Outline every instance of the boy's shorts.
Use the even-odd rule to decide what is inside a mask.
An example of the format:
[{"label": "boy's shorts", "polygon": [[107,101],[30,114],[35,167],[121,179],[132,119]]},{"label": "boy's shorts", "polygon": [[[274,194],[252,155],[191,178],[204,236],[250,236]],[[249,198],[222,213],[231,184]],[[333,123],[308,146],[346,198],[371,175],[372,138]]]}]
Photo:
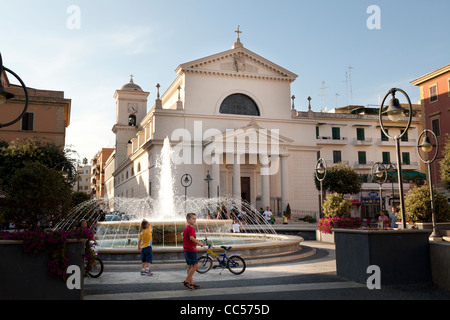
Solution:
[{"label": "boy's shorts", "polygon": [[141,249],[141,256],[142,262],[151,263],[152,263],[152,247],[150,246]]},{"label": "boy's shorts", "polygon": [[183,251],[186,261],[187,265],[190,266],[198,264],[197,252],[193,252]]}]

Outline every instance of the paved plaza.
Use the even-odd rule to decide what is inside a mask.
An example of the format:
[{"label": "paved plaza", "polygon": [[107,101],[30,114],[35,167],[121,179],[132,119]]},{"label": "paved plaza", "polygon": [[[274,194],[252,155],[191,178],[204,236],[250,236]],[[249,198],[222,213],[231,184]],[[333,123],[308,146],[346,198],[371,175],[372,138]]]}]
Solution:
[{"label": "paved plaza", "polygon": [[384,286],[379,290],[369,290],[365,285],[343,279],[336,276],[336,269],[334,245],[316,241],[304,241],[302,246],[305,253],[315,250],[315,254],[297,260],[267,264],[249,264],[244,274],[237,276],[231,274],[228,270],[214,269],[205,274],[195,274],[194,279],[202,288],[191,291],[182,286],[182,282],[185,278],[185,268],[181,265],[155,265],[153,269],[153,276],[140,276],[139,271],[139,265],[127,265],[111,270],[106,264],[105,271],[99,279],[86,278],[85,283],[85,300],[196,300],[200,301],[211,300],[256,300],[260,301],[289,300],[394,300],[450,300],[450,293],[430,285],[388,286]]}]

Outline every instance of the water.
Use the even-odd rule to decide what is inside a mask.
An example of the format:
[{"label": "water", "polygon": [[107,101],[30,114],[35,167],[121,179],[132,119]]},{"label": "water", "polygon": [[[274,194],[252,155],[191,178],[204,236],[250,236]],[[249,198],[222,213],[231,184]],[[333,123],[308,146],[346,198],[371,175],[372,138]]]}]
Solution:
[{"label": "water", "polygon": [[[189,198],[174,195],[174,181],[172,173],[172,158],[173,154],[168,137],[166,138],[157,164],[159,171],[159,191],[157,200],[151,197],[141,198],[127,198],[121,197],[92,199],[80,204],[67,214],[54,228],[67,230],[77,227],[82,219],[88,220],[88,225],[96,230],[96,238],[100,248],[137,248],[137,238],[140,231],[140,223],[144,219],[150,222],[153,230],[153,246],[182,246],[182,233],[186,225],[185,217],[188,212],[197,214],[196,232],[198,233],[198,238],[209,235],[218,244],[233,244],[242,243],[244,239],[234,234],[232,224],[236,222],[240,227],[240,234],[247,233],[245,226],[251,225],[252,233],[263,234],[277,234],[272,227],[257,210],[248,203],[239,199],[231,197],[201,198]],[[247,237],[245,241],[256,241],[256,239]]]}]

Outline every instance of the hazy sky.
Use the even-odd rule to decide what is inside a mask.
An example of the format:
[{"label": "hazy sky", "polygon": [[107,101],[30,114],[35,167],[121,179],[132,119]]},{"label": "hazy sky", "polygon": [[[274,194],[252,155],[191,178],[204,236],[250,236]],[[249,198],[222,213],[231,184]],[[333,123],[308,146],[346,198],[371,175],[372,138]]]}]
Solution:
[{"label": "hazy sky", "polygon": [[[349,104],[376,105],[391,87],[403,88],[415,104],[419,99],[419,89],[409,83],[420,76],[450,63],[450,42],[447,34],[450,29],[450,0],[417,1],[413,0],[370,1],[362,0],[318,0],[314,1],[292,0],[267,1],[263,0],[218,1],[214,0],[142,0],[112,1],[17,0],[13,1],[2,1],[2,33],[0,48],[5,66],[18,73],[28,87],[64,91],[66,98],[72,99],[71,123],[67,131],[66,143],[76,150],[81,158],[91,159],[101,147],[114,147],[114,136],[111,130],[115,121],[114,91],[129,81],[129,75],[133,73],[135,82],[150,93],[148,107],[154,106],[155,86],[159,82],[163,93],[176,77],[175,69],[180,64],[230,49],[236,38],[236,26],[241,25],[241,40],[246,48],[299,75],[291,87],[297,110],[307,110],[307,96],[312,96],[313,111],[321,110],[323,98],[328,109]],[[368,10],[374,6],[380,11]],[[320,89],[325,81],[325,91]],[[350,69],[351,87],[348,77]]]}]

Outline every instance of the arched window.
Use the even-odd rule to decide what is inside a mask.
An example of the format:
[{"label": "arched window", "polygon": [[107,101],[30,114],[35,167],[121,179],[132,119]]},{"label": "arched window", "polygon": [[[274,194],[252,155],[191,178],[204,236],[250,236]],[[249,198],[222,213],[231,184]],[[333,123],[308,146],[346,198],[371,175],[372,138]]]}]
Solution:
[{"label": "arched window", "polygon": [[253,99],[246,95],[242,94],[233,94],[224,99],[221,105],[219,112],[225,114],[247,115],[252,116],[260,116],[259,108],[256,104]]},{"label": "arched window", "polygon": [[128,122],[129,126],[136,126],[136,116],[134,115],[130,115],[128,119]]}]

